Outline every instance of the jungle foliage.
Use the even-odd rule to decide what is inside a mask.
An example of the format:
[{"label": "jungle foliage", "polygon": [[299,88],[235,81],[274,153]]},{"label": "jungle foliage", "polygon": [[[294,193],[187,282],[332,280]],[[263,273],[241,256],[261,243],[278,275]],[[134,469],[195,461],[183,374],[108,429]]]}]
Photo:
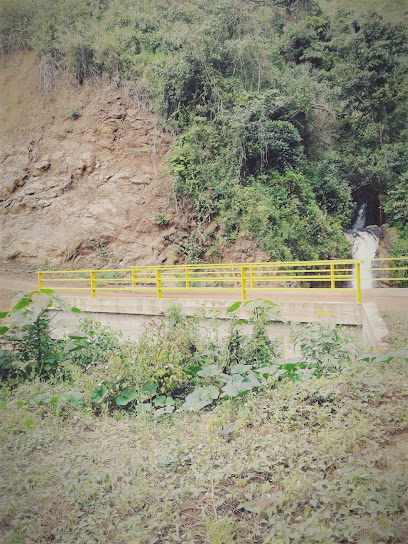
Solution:
[{"label": "jungle foliage", "polygon": [[371,9],[341,9],[341,4],[306,0],[225,0],[214,2],[148,0],[37,0],[0,0],[0,45],[3,52],[32,48],[41,56],[42,78],[61,70],[70,70],[81,84],[85,77],[107,75],[157,111],[164,125],[177,136],[168,159],[178,195],[187,201],[201,226],[216,221],[226,244],[245,234],[276,259],[347,257],[348,247],[341,230],[349,224],[353,200],[360,200],[374,194],[379,204],[378,222],[388,221],[402,231],[407,223],[407,152],[406,147],[408,90],[406,14],[402,2],[398,18],[394,7],[389,18],[386,1],[373,4]]}]

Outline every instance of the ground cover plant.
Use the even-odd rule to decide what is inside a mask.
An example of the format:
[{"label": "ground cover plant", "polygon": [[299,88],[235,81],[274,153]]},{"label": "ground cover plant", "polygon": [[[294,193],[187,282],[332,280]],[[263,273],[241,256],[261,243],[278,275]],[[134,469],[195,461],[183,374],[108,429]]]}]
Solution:
[{"label": "ground cover plant", "polygon": [[[44,376],[32,373],[17,383],[3,379],[0,391],[0,438],[2,461],[0,468],[0,539],[6,543],[73,542],[77,543],[178,542],[205,544],[235,543],[402,543],[408,526],[407,499],[408,412],[407,349],[381,355],[356,353],[341,330],[326,320],[302,328],[294,327],[292,340],[298,344],[299,358],[284,360],[279,346],[269,342],[264,330],[270,319],[275,319],[280,308],[267,300],[233,304],[228,310],[231,320],[228,332],[220,334],[215,317],[207,330],[198,330],[199,316],[189,320],[175,304],[166,315],[148,327],[138,343],[125,342],[106,328],[86,321],[79,324],[81,349],[70,354],[69,373]],[[101,334],[99,359],[90,356],[91,344],[98,350],[98,330]]]}]

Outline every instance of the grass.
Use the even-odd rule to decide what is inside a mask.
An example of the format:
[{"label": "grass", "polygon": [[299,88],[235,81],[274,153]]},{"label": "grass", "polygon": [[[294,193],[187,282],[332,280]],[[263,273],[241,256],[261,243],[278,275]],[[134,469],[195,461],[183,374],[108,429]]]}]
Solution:
[{"label": "grass", "polygon": [[57,403],[50,405],[23,404],[39,394],[60,397],[72,386],[66,383],[41,383],[36,381],[19,387],[12,393],[3,389],[0,399],[0,438],[2,462],[0,469],[0,540],[5,544],[59,542],[81,544],[167,543],[206,544],[251,543],[255,544],[370,543],[375,544],[397,542],[407,525],[407,510],[404,502],[408,488],[406,473],[408,430],[406,363],[395,361],[389,365],[352,363],[338,377],[280,384],[261,394],[223,403],[213,411],[195,414],[178,412],[166,420],[155,421],[148,416],[131,417],[119,412],[113,417],[103,412],[98,418],[88,408],[76,409]]},{"label": "grass", "polygon": [[390,333],[390,344],[392,349],[406,349],[408,346],[408,312],[382,311],[381,315],[385,321],[388,329]]}]

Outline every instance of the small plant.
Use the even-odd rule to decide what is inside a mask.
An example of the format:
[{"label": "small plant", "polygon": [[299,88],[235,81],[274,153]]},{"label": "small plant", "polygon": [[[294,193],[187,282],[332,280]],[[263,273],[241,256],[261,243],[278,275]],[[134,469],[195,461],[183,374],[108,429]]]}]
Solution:
[{"label": "small plant", "polygon": [[46,312],[52,306],[63,311],[72,312],[81,312],[76,308],[72,307],[63,299],[47,288],[41,292],[35,291],[29,294],[19,293],[13,298],[10,311],[0,314],[0,320],[4,323],[0,328],[0,380],[7,380],[9,384],[13,385],[33,376],[47,379],[56,372],[69,353],[83,347],[81,335],[69,335],[65,342],[51,337],[50,322],[54,317]]},{"label": "small plant", "polygon": [[351,360],[353,354],[352,345],[348,337],[341,328],[331,321],[321,321],[313,323],[303,324],[291,323],[292,332],[290,338],[294,345],[299,347],[304,361],[308,363],[315,363],[319,373],[340,369],[344,363]]},{"label": "small plant", "polygon": [[84,349],[73,353],[71,358],[74,362],[83,368],[96,364],[102,363],[106,361],[113,355],[119,353],[120,349],[120,341],[122,337],[122,333],[114,330],[107,326],[101,325],[103,324],[90,318],[80,319],[75,335],[83,338]]},{"label": "small plant", "polygon": [[76,120],[82,115],[79,109],[75,107],[73,107],[68,110],[66,114],[67,119],[73,120],[74,121]]},{"label": "small plant", "polygon": [[155,214],[155,218],[154,223],[159,226],[164,227],[165,227],[169,224],[170,220],[160,213]]}]

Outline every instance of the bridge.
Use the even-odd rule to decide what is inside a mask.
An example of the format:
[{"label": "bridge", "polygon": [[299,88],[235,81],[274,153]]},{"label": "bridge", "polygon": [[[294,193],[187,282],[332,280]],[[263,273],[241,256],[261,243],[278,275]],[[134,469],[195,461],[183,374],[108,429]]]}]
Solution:
[{"label": "bridge", "polygon": [[269,296],[281,299],[295,295],[299,299],[315,298],[323,294],[324,300],[350,300],[351,295],[357,303],[362,303],[362,293],[366,282],[375,282],[380,286],[395,287],[408,286],[408,257],[378,258],[370,261],[352,260],[290,261],[284,262],[174,265],[170,266],[137,266],[124,269],[70,270],[38,271],[38,287],[40,291],[47,288],[54,290],[79,293],[85,291],[93,298],[99,294],[119,296],[134,295],[150,298],[198,298],[209,299],[232,298],[244,301],[249,297],[254,298]]},{"label": "bridge", "polygon": [[[176,298],[181,302],[185,315],[192,315],[205,306],[204,315],[216,312],[223,325],[227,325],[225,311],[231,301],[264,298],[280,303],[282,323],[270,325],[270,335],[289,337],[289,330],[285,330],[285,321],[311,322],[330,316],[336,323],[361,328],[362,342],[380,349],[387,347],[387,330],[378,310],[408,311],[408,272],[408,257],[378,258],[370,261],[356,260],[301,261],[256,263],[190,264],[166,266],[136,266],[124,269],[50,270],[37,271],[38,283],[16,278],[0,277],[0,287],[9,291],[20,289],[27,291],[52,289],[67,297],[71,304],[80,308],[83,316],[89,315],[106,324],[123,331],[124,335],[133,338],[143,332],[143,324],[165,311]],[[373,283],[383,288],[365,288]]]}]

